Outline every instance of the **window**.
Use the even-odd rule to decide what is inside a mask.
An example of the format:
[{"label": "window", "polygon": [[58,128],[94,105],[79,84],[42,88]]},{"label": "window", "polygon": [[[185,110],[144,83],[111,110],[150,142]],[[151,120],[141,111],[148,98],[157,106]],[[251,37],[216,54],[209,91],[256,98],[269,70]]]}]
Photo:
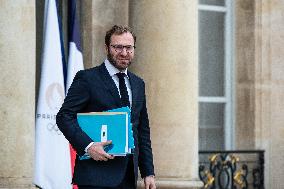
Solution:
[{"label": "window", "polygon": [[199,72],[199,150],[229,150],[234,148],[234,135],[233,106],[233,72],[232,43],[233,39],[232,30],[232,4],[231,0],[199,0]]}]

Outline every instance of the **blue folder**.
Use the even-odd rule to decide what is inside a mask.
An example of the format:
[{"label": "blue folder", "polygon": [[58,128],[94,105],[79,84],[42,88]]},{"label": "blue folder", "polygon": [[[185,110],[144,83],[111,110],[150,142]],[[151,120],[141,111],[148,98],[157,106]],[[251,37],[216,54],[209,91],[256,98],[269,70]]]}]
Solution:
[{"label": "blue folder", "polygon": [[132,149],[134,149],[135,148],[134,143],[133,133],[131,119],[131,112],[129,108],[130,107],[123,107],[121,108],[114,109],[107,111],[110,112],[127,112],[129,121],[128,130],[128,149],[129,147],[128,152],[131,153],[132,153]]},{"label": "blue folder", "polygon": [[[95,142],[103,142],[108,140],[112,140],[112,144],[104,148],[106,152],[115,156],[124,156],[127,154],[131,153],[134,146],[134,141],[133,137],[132,126],[130,116],[131,113],[129,108],[125,107],[107,111],[105,112],[77,113],[77,120],[79,125],[86,134]],[[83,155],[85,156],[80,157],[81,160],[91,158],[87,155]]]}]

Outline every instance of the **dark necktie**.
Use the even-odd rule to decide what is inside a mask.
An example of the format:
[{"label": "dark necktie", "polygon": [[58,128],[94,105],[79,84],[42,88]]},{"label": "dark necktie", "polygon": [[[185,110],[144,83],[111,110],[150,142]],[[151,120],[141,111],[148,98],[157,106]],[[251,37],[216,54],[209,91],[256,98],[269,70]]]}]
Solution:
[{"label": "dark necktie", "polygon": [[117,73],[116,75],[118,76],[119,80],[119,88],[120,92],[121,100],[123,106],[127,106],[130,107],[129,96],[127,91],[127,87],[126,86],[124,77],[127,75],[124,73]]}]

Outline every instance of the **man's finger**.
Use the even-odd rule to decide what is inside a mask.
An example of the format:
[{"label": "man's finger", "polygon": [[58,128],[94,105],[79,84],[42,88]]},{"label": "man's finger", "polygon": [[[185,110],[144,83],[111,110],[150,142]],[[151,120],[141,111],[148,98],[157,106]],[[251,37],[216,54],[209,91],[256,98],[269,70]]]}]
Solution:
[{"label": "man's finger", "polygon": [[114,159],[114,156],[107,153],[105,155],[106,158],[110,159]]},{"label": "man's finger", "polygon": [[113,141],[109,140],[105,142],[101,142],[101,145],[104,146],[111,144],[112,142]]},{"label": "man's finger", "polygon": [[149,189],[149,182],[146,181],[145,184],[145,189]]},{"label": "man's finger", "polygon": [[104,151],[105,152],[101,153],[101,157],[102,156],[108,159],[114,159],[114,156],[113,156],[109,154]]},{"label": "man's finger", "polygon": [[150,189],[156,189],[156,185],[155,184],[151,184],[150,187]]},{"label": "man's finger", "polygon": [[149,189],[149,184],[146,184],[145,187],[145,189]]},{"label": "man's finger", "polygon": [[109,159],[103,156],[101,156],[100,159],[100,161],[107,161]]}]

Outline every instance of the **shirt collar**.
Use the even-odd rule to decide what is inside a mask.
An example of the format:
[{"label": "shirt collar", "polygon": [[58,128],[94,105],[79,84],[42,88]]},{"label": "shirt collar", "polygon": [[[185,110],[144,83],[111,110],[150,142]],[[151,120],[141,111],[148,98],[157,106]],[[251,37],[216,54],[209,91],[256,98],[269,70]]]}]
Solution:
[{"label": "shirt collar", "polygon": [[129,79],[128,75],[127,74],[127,69],[121,72],[122,71],[120,71],[110,63],[108,59],[107,58],[104,62],[107,70],[112,78],[115,74],[116,74],[120,72],[123,73],[125,73],[128,79]]}]

